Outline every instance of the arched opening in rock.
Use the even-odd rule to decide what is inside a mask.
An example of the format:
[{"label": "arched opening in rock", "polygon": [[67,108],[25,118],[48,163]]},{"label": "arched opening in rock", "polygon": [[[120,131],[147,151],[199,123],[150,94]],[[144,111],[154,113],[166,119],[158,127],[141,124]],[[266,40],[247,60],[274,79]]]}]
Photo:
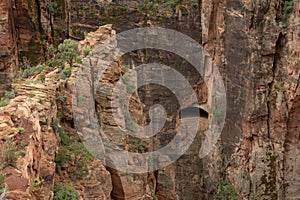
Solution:
[{"label": "arched opening in rock", "polygon": [[180,113],[179,117],[180,119],[187,118],[195,117],[199,117],[203,118],[208,119],[208,112],[203,109],[198,106],[200,105],[194,105],[189,107],[188,107],[181,110]]}]

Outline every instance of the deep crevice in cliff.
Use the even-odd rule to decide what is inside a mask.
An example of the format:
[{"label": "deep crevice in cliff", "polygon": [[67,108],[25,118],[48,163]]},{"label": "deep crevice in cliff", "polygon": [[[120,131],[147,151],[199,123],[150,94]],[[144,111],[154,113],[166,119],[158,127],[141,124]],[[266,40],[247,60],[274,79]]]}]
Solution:
[{"label": "deep crevice in cliff", "polygon": [[280,56],[283,45],[283,41],[285,36],[280,32],[276,41],[275,50],[273,57],[272,72],[272,81],[267,85],[269,86],[268,91],[268,97],[267,106],[268,110],[267,119],[268,138],[270,139],[271,138],[270,131],[271,109],[272,104],[274,104],[271,99],[272,93],[274,89],[274,84],[276,76],[276,74],[278,66],[278,61],[280,60]]},{"label": "deep crevice in cliff", "polygon": [[[39,39],[41,42],[42,43],[43,43],[43,37],[45,33],[44,32],[42,27],[41,10],[42,9],[40,3],[40,1],[39,0],[35,0],[35,3],[37,7],[37,19],[39,35],[40,36]],[[47,52],[45,45],[42,44],[41,46],[42,51],[43,49],[42,55],[43,53],[43,59],[45,62],[47,58],[46,57],[46,50]]]},{"label": "deep crevice in cliff", "polygon": [[[285,36],[280,32],[276,41],[275,49],[272,67],[272,81],[268,84],[268,88],[267,115],[267,124],[268,142],[271,142],[270,146],[268,146],[267,151],[267,156],[269,164],[267,165],[269,169],[269,171],[261,177],[261,185],[265,185],[265,195],[269,196],[273,199],[277,199],[278,197],[278,193],[276,190],[276,186],[279,180],[278,179],[276,172],[276,163],[278,158],[276,153],[275,150],[276,149],[274,145],[273,140],[274,140],[271,135],[271,121],[273,118],[272,114],[273,114],[274,107],[276,107],[277,95],[277,91],[273,91],[276,89],[275,86],[276,76],[278,72],[278,67],[281,65],[278,63],[281,58],[281,52],[284,45],[284,42]],[[276,98],[272,97],[272,93],[276,92]],[[279,177],[282,178],[284,177]]]}]

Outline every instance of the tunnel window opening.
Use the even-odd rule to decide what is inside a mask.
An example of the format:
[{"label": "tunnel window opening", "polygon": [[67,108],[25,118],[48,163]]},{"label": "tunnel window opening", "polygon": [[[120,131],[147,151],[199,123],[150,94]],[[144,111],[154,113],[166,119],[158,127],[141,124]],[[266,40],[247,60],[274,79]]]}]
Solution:
[{"label": "tunnel window opening", "polygon": [[190,106],[192,107],[188,107],[181,110],[180,113],[179,118],[181,119],[186,118],[199,117],[203,118],[208,119],[208,112],[199,107],[195,106]]}]

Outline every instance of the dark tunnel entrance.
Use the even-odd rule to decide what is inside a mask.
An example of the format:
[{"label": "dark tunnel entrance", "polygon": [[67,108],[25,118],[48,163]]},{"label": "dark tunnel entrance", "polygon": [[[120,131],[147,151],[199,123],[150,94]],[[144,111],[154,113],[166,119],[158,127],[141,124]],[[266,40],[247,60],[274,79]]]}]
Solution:
[{"label": "dark tunnel entrance", "polygon": [[181,110],[180,113],[179,117],[180,119],[187,118],[195,117],[199,117],[203,118],[208,119],[208,112],[199,107],[195,106],[190,106],[192,107],[188,107]]}]

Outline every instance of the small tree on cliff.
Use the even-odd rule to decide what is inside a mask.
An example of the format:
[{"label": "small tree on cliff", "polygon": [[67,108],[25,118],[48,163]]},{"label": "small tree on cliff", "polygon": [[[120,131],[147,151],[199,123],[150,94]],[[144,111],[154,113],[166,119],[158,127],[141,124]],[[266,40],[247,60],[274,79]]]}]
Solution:
[{"label": "small tree on cliff", "polygon": [[78,138],[74,137],[76,138],[72,138],[73,142],[72,143],[69,147],[69,150],[74,154],[74,158],[75,170],[73,175],[71,178],[75,181],[78,179],[80,179],[85,175],[87,174],[88,170],[86,163],[89,162],[93,161],[94,158],[93,157],[91,154],[85,147],[82,143],[78,141]]},{"label": "small tree on cliff", "polygon": [[60,183],[62,184],[55,184],[54,187],[54,200],[77,200],[78,198],[78,194],[74,187],[71,185]]},{"label": "small tree on cliff", "polygon": [[58,48],[59,52],[59,56],[60,58],[63,62],[67,62],[71,67],[73,64],[73,63],[78,55],[78,48],[76,43],[70,39],[66,39],[62,42],[64,43],[59,44]]}]

